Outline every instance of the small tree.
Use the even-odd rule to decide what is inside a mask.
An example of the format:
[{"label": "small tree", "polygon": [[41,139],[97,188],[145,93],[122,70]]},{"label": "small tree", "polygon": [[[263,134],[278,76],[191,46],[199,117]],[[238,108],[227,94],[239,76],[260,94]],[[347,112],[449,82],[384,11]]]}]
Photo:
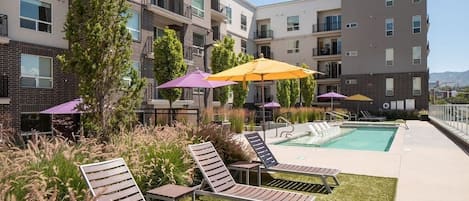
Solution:
[{"label": "small tree", "polygon": [[[211,66],[213,73],[217,73],[231,68],[235,65],[236,55],[234,52],[234,40],[230,37],[225,37],[222,41],[218,41],[214,47],[212,51],[211,62]],[[222,105],[225,105],[228,99],[229,90],[230,90],[229,86],[217,88],[217,93],[213,95],[216,96]]]},{"label": "small tree", "polygon": [[[316,85],[316,80],[315,80],[313,75],[308,76],[308,77],[300,79],[301,93],[302,99],[303,99],[306,106],[310,107],[314,98]],[[308,67],[306,64],[302,64],[302,66],[300,67],[308,69]]]},{"label": "small tree", "polygon": [[[181,43],[178,39],[176,32],[173,30],[166,28],[164,31],[164,36],[159,38],[155,40],[153,45],[154,53],[154,73],[156,81],[161,84],[182,76],[186,74],[187,68],[186,64],[183,57],[183,47]],[[182,93],[182,89],[178,88],[173,88],[171,89],[160,89],[160,92],[163,97],[169,101],[170,107],[170,113],[169,117],[171,122],[173,118],[172,115],[172,106],[173,102],[179,98]]]},{"label": "small tree", "polygon": [[[84,112],[83,116],[84,126],[99,135],[102,140],[108,140],[110,134],[123,127],[129,128],[136,119],[135,109],[141,104],[142,92],[145,81],[138,77],[136,70],[132,68],[132,64],[130,59],[132,52],[132,40],[130,32],[126,28],[127,21],[130,15],[128,11],[128,4],[126,0],[89,0],[87,1],[72,1],[64,27],[66,38],[70,44],[70,50],[65,54],[58,56],[64,70],[76,74],[79,79],[79,95],[84,99],[78,109]],[[131,77],[131,82],[123,82],[124,77]]]},{"label": "small tree", "polygon": [[[248,87],[248,83],[239,83],[235,85],[232,85],[231,87],[233,91],[233,96],[235,97],[233,101],[233,107],[238,108],[242,108],[244,105],[247,96],[248,90],[247,85]],[[244,53],[239,53],[235,62],[235,66],[240,65],[246,63],[254,59],[253,58],[252,56]]]},{"label": "small tree", "polygon": [[288,80],[280,80],[276,82],[277,96],[277,98],[281,106],[288,107],[290,106],[290,81]]},{"label": "small tree", "polygon": [[290,106],[295,106],[296,102],[299,97],[300,93],[300,84],[298,79],[291,79],[290,81],[289,79],[290,85]]}]

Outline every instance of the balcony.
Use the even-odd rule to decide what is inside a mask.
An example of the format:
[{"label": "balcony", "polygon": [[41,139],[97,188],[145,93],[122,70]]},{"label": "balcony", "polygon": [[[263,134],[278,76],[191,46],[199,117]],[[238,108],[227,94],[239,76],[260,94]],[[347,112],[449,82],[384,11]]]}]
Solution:
[{"label": "balcony", "polygon": [[0,14],[0,44],[8,44],[10,40],[8,37],[8,16],[3,14]]},{"label": "balcony", "polygon": [[191,5],[186,4],[181,0],[170,1],[158,0],[142,0],[144,5],[146,5],[147,10],[154,12],[155,14],[160,15],[169,19],[177,21],[186,24],[191,24],[192,22],[192,10]]},{"label": "balcony", "polygon": [[224,21],[227,19],[226,10],[226,6],[222,4],[221,4],[219,0],[211,0],[211,19],[220,22]]},{"label": "balcony", "polygon": [[8,76],[6,75],[1,75],[0,78],[0,105],[3,104],[10,104],[10,101],[8,91]]},{"label": "balcony", "polygon": [[316,57],[316,59],[326,58],[335,57],[339,57],[340,59],[341,53],[341,49],[337,48],[313,48],[313,57]]},{"label": "balcony", "polygon": [[340,35],[341,29],[341,23],[321,23],[317,24],[313,24],[312,29],[312,33],[315,35]]},{"label": "balcony", "polygon": [[266,31],[258,31],[254,32],[254,39],[272,39],[273,37],[273,30],[268,30]]},{"label": "balcony", "polygon": [[[153,42],[154,40],[152,36],[149,36],[145,42],[142,54],[144,54],[145,57],[150,59],[154,59]],[[183,49],[184,55],[184,59],[188,65],[192,65],[193,62],[192,59],[193,48],[189,46],[184,46]]]},{"label": "balcony", "polygon": [[226,37],[226,35],[219,32],[215,32],[214,30],[213,35],[213,41],[217,41],[222,40]]},{"label": "balcony", "polygon": [[257,60],[258,57],[259,59],[262,53],[263,55],[263,57],[269,59],[274,59],[273,54],[273,52],[269,51],[271,52],[258,52],[253,55]]}]

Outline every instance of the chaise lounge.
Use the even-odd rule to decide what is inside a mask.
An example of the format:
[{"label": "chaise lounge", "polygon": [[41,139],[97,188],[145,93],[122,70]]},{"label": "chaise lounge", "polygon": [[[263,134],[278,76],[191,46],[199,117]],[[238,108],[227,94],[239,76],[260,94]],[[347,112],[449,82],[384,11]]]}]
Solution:
[{"label": "chaise lounge", "polygon": [[213,145],[209,142],[199,144],[189,145],[189,149],[193,158],[204,177],[203,183],[201,186],[203,190],[205,184],[209,185],[211,191],[200,190],[196,190],[194,194],[203,195],[208,195],[220,197],[227,199],[238,200],[257,200],[280,201],[311,201],[315,199],[315,197],[297,193],[285,191],[246,185],[236,183],[222,160]]},{"label": "chaise lounge", "polygon": [[256,153],[258,157],[261,161],[264,167],[263,168],[268,171],[290,173],[307,175],[320,177],[328,193],[332,192],[331,186],[327,182],[327,177],[332,177],[338,187],[340,184],[336,176],[341,172],[337,169],[324,168],[307,166],[288,164],[279,163],[276,159],[273,154],[262,139],[258,133],[252,133],[250,134],[244,134],[253,149]]}]

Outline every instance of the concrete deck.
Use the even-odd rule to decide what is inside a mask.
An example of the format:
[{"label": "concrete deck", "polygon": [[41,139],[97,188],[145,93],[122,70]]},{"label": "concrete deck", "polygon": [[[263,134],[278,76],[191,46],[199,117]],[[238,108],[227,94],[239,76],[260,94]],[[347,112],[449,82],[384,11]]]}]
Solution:
[{"label": "concrete deck", "polygon": [[[304,165],[338,168],[347,173],[398,178],[396,201],[437,201],[441,200],[462,201],[469,201],[469,157],[442,133],[429,123],[422,121],[407,121],[409,129],[399,128],[389,152],[346,150],[326,148],[284,146],[271,144],[271,143],[282,139],[275,136],[275,130],[266,131],[268,145],[280,162]],[[304,134],[308,129],[306,124],[295,125],[296,135]]]}]

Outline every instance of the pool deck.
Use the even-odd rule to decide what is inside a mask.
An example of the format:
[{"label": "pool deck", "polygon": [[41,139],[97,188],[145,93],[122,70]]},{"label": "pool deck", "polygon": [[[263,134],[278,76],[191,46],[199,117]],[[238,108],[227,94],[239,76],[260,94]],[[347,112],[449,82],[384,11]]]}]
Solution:
[{"label": "pool deck", "polygon": [[[436,201],[440,200],[463,201],[469,200],[469,157],[456,145],[430,123],[422,121],[407,121],[408,129],[400,127],[397,132],[389,152],[367,151],[334,149],[330,148],[300,147],[278,145],[270,144],[283,139],[275,136],[275,129],[266,131],[268,145],[280,162],[293,164],[337,168],[346,173],[398,178],[396,201]],[[294,127],[297,136],[304,134],[308,129],[307,124],[299,124]]]}]

